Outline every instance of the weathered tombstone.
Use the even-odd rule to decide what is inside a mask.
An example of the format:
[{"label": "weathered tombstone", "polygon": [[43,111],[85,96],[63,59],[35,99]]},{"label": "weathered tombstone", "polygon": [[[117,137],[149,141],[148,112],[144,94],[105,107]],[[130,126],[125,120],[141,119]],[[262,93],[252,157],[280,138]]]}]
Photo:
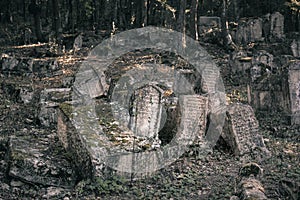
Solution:
[{"label": "weathered tombstone", "polygon": [[85,95],[89,95],[92,98],[96,98],[106,94],[108,90],[109,87],[106,82],[105,75],[104,73],[99,74],[94,70],[90,68],[88,69],[84,69],[77,74],[76,79],[76,85],[74,86],[79,94]]},{"label": "weathered tombstone", "polygon": [[290,96],[291,104],[290,102],[291,110],[291,123],[294,124],[300,124],[300,61],[291,62],[291,63],[289,67],[289,73],[288,71],[289,81],[288,79],[289,85]]},{"label": "weathered tombstone", "polygon": [[247,44],[251,42],[256,42],[261,41],[263,40],[262,35],[262,19],[260,18],[256,18],[258,19],[250,19],[246,21],[240,21],[238,24],[237,30],[235,34],[235,39],[236,43],[241,44]]},{"label": "weathered tombstone", "polygon": [[53,88],[51,89],[45,89],[41,92],[40,99],[40,109],[38,115],[38,117],[42,125],[48,127],[57,123],[57,108],[59,104],[65,101],[70,101],[71,99],[71,89],[69,88]]},{"label": "weathered tombstone", "polygon": [[162,106],[161,104],[162,94],[157,87],[149,85],[144,87],[138,89],[138,90],[134,91],[133,98],[131,103],[130,116],[129,128],[133,131],[136,136],[153,138],[156,139],[158,138],[158,134],[160,127],[160,123],[162,119]]},{"label": "weathered tombstone", "polygon": [[259,135],[259,126],[253,110],[250,105],[238,104],[232,104],[228,106],[227,113],[226,121],[223,130],[222,136],[232,149],[235,155],[241,156],[247,160],[247,159],[258,156],[257,158],[263,157],[268,151],[265,146],[262,136]]},{"label": "weathered tombstone", "polygon": [[218,28],[220,29],[221,27],[221,22],[219,17],[212,17],[204,16],[200,16],[198,23],[199,27],[199,32],[200,34],[206,32],[211,29]]},{"label": "weathered tombstone", "polygon": [[[208,110],[208,98],[203,96],[197,95],[183,95],[185,96],[180,96],[179,101],[179,108],[178,108],[180,113],[179,115],[180,117],[177,130],[178,130],[176,137],[180,140],[188,140],[191,136],[191,132],[196,135],[194,143],[202,143],[204,140],[204,136],[205,134]],[[197,123],[194,122],[196,121]]]}]

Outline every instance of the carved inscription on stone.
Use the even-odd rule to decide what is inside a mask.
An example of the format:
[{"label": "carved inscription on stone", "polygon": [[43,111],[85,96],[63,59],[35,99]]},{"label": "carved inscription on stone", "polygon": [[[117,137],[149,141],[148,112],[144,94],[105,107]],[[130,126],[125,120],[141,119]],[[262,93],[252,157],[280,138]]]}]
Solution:
[{"label": "carved inscription on stone", "polygon": [[190,139],[191,135],[196,136],[196,141],[202,141],[204,135],[206,123],[206,116],[208,108],[208,99],[209,98],[198,95],[184,95],[179,98],[179,104],[181,116],[180,119],[180,124],[178,130],[177,137],[182,141],[187,141]]},{"label": "carved inscription on stone", "polygon": [[130,106],[130,117],[129,128],[133,131],[136,136],[151,138],[155,138],[158,137],[158,133],[160,126],[162,111],[161,98],[161,94],[159,90],[153,86],[149,86],[149,85],[136,90],[133,95],[132,103]]}]

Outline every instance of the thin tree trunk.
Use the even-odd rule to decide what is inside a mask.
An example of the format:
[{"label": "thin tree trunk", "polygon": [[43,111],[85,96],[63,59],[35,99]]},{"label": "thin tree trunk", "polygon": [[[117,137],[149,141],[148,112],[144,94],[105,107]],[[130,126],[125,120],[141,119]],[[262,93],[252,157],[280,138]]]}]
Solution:
[{"label": "thin tree trunk", "polygon": [[43,35],[42,37],[41,24],[40,16],[41,14],[41,10],[40,6],[36,3],[36,0],[31,0],[31,2],[29,6],[29,12],[33,15],[34,21],[34,28],[37,39],[39,42],[43,42],[44,40]]},{"label": "thin tree trunk", "polygon": [[52,27],[54,32],[55,30],[55,34],[56,38],[60,38],[59,37],[61,33],[61,26],[60,22],[61,24],[60,18],[59,7],[58,0],[52,0],[52,7],[53,11],[52,9],[53,15],[53,22]]},{"label": "thin tree trunk", "polygon": [[191,5],[191,13],[190,28],[191,36],[192,38],[197,40],[198,38],[198,30],[197,26],[198,22],[197,24],[198,14],[197,16],[198,8],[198,0],[192,0]]},{"label": "thin tree trunk", "polygon": [[182,0],[180,1],[180,5],[179,12],[177,22],[177,31],[184,33],[185,33],[185,29],[186,19],[185,15],[186,5],[186,0]]},{"label": "thin tree trunk", "polygon": [[223,44],[227,49],[231,49],[236,47],[235,46],[232,40],[232,38],[229,32],[227,17],[227,0],[223,0],[222,11],[221,21],[222,31]]}]

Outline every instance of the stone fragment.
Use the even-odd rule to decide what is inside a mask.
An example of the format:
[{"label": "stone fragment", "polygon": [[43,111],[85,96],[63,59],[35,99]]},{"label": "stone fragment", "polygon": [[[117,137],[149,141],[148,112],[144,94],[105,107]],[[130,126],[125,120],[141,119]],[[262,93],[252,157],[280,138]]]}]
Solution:
[{"label": "stone fragment", "polygon": [[253,109],[248,105],[240,104],[232,104],[228,106],[227,113],[226,121],[223,130],[222,138],[228,143],[235,155],[240,156],[247,160],[251,158],[259,158],[269,154],[268,150],[267,150],[262,137],[259,133],[259,125],[254,113]]},{"label": "stone fragment", "polygon": [[71,101],[71,89],[69,88],[52,88],[50,89],[45,89],[41,92],[40,97],[40,108],[39,112],[38,117],[42,125],[48,127],[52,125],[56,125],[57,121],[57,113],[56,109],[60,103],[67,101]]},{"label": "stone fragment", "polygon": [[[9,157],[8,157],[10,164],[8,170],[8,175],[20,181],[32,184],[40,184],[48,186],[67,187],[73,187],[75,183],[76,177],[72,168],[66,157],[63,154],[63,149],[53,141],[49,140],[49,136],[42,132],[38,133],[38,137],[34,136],[33,132],[39,130],[33,130],[29,131],[25,129],[15,135],[10,137],[9,152]],[[59,156],[54,153],[60,152]],[[53,174],[54,170],[58,173]]]},{"label": "stone fragment", "polygon": [[32,88],[33,87],[23,86],[21,87],[20,88],[20,97],[21,101],[25,104],[27,104],[31,103],[33,99],[35,94]]},{"label": "stone fragment", "polygon": [[107,93],[109,86],[106,82],[106,77],[104,73],[100,72],[96,72],[95,70],[89,68],[87,69],[80,69],[83,71],[78,72],[76,76],[76,85],[74,85],[74,87],[79,94],[80,95],[88,95],[92,98],[96,98],[107,94]]},{"label": "stone fragment", "polygon": [[242,200],[254,200],[252,199],[259,200],[266,200],[268,199],[266,196],[263,186],[260,181],[254,178],[250,177],[248,178],[242,178],[242,179],[239,184],[240,192],[241,193],[240,198]]}]

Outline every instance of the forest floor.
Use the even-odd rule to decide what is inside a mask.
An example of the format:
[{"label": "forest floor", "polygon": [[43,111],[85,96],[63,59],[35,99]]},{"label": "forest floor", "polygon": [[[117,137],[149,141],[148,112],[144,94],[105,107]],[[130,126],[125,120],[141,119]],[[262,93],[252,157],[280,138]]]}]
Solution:
[{"label": "forest floor", "polygon": [[[25,183],[8,174],[7,168],[10,164],[7,158],[9,147],[0,144],[0,199],[112,199],[150,199],[164,199],[168,200],[183,199],[228,199],[239,192],[237,178],[239,170],[244,163],[239,157],[235,157],[220,140],[211,153],[204,155],[198,154],[196,149],[192,148],[171,165],[158,171],[148,178],[136,180],[120,180],[113,177],[109,180],[98,180],[97,184],[84,180],[80,181],[75,188],[55,188],[42,185]],[[37,91],[41,91],[44,88],[56,88],[62,86],[62,80],[75,74],[80,62],[85,58],[87,50],[92,47],[88,45],[78,54],[68,54],[55,57],[64,65],[52,73],[45,73],[41,75],[29,74],[31,75],[0,73],[0,142],[4,135],[12,136],[22,132],[33,138],[39,138],[39,134],[51,134],[56,138],[48,143],[64,151],[57,139],[55,127],[46,128],[41,125],[36,118],[36,113],[38,109],[38,97],[27,105],[18,98],[18,92],[13,88],[7,88],[8,85],[18,86],[29,85]],[[272,156],[258,163],[264,171],[261,180],[269,199],[300,199],[300,126],[290,126],[287,118],[279,112],[268,110],[255,113],[260,125],[260,131]],[[234,91],[244,92],[244,86],[235,86],[231,84],[232,78],[229,73],[228,64],[228,55],[218,45],[202,43],[220,68],[228,94]],[[0,53],[12,54],[16,57],[44,57],[48,53],[48,45],[39,47],[34,46],[21,48],[13,47],[1,47]],[[236,96],[236,101],[243,101],[242,97]]]}]

